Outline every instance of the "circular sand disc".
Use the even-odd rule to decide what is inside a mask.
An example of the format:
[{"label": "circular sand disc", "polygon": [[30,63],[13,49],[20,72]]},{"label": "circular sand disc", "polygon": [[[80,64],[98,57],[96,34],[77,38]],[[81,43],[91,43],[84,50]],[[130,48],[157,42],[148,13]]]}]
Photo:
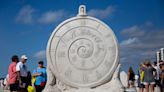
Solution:
[{"label": "circular sand disc", "polygon": [[67,20],[63,22],[59,25],[56,28],[53,32],[49,40],[47,48],[47,60],[52,64],[53,68],[52,72],[59,80],[68,85],[75,87],[94,87],[102,84],[111,78],[113,73],[116,68],[118,64],[118,48],[117,41],[114,34],[110,28],[105,24],[99,20],[95,18],[87,16],[78,16]]}]

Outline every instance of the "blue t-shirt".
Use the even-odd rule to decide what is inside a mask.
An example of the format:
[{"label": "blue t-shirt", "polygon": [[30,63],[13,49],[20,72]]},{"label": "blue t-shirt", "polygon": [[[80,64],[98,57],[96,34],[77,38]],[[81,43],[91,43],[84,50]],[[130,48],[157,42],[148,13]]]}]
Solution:
[{"label": "blue t-shirt", "polygon": [[46,68],[38,68],[34,70],[33,73],[33,74],[38,73],[42,73],[42,75],[38,76],[36,76],[35,86],[36,85],[40,85],[42,81],[43,82],[46,82],[47,80]]}]

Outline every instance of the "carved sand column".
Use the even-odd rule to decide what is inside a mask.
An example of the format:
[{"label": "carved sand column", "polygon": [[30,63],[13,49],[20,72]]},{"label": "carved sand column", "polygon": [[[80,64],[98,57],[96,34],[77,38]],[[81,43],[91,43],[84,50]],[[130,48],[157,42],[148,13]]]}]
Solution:
[{"label": "carved sand column", "polygon": [[[56,27],[51,36],[48,43],[47,48],[47,62],[48,68],[47,70],[49,77],[46,87],[43,92],[85,92],[99,92],[111,92],[115,91],[117,92],[121,92],[123,91],[122,86],[119,80],[118,73],[119,75],[119,66],[118,68],[119,60],[119,56],[118,45],[116,37],[111,28],[101,21],[95,18],[91,17],[86,14],[86,8],[83,4],[79,8],[79,12],[77,16],[64,21]],[[56,78],[57,79],[56,84],[54,84],[54,78]]]}]

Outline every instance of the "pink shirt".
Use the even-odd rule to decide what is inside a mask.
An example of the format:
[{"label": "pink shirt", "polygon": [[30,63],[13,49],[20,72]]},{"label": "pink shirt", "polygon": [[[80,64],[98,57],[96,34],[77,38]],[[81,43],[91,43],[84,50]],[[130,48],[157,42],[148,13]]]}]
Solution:
[{"label": "pink shirt", "polygon": [[9,76],[9,84],[15,84],[17,79],[16,65],[17,63],[16,62],[12,62],[9,66],[8,72]]}]

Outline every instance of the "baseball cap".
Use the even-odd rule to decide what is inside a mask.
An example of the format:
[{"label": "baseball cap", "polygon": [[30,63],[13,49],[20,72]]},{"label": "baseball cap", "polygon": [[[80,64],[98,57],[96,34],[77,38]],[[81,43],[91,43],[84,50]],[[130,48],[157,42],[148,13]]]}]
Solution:
[{"label": "baseball cap", "polygon": [[21,58],[22,59],[27,59],[27,56],[26,55],[22,55]]}]

